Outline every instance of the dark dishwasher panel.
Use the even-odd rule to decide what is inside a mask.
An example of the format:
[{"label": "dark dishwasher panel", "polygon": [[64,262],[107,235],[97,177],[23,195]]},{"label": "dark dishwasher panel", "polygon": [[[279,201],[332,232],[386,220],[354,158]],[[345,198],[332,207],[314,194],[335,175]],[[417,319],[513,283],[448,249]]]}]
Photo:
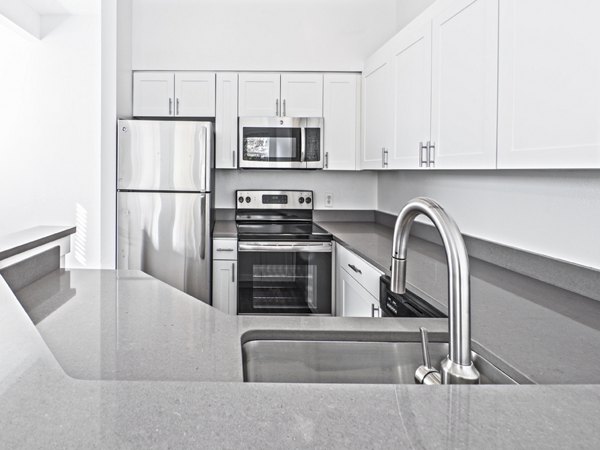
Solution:
[{"label": "dark dishwasher panel", "polygon": [[398,294],[390,292],[390,277],[385,275],[380,278],[380,304],[382,317],[399,317],[432,318],[446,318],[447,316],[436,308],[412,292],[408,291],[404,294]]}]

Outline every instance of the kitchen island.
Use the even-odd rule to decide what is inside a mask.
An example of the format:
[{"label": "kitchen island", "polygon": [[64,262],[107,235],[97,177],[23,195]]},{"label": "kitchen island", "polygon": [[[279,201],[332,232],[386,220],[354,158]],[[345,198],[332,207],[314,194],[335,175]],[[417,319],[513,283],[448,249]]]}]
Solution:
[{"label": "kitchen island", "polygon": [[[210,448],[541,448],[596,448],[600,439],[595,419],[600,411],[600,385],[452,386],[293,384],[243,384],[241,343],[246,340],[265,338],[284,333],[306,338],[327,334],[341,340],[368,336],[376,340],[392,340],[401,332],[417,332],[419,326],[411,319],[378,319],[314,317],[272,318],[229,316],[138,271],[72,270],[59,269],[16,293],[29,311],[29,316],[3,280],[0,284],[0,345],[3,363],[0,380],[2,447],[9,448],[167,448],[201,447]],[[425,325],[435,333],[446,331],[445,320],[428,319]]]}]

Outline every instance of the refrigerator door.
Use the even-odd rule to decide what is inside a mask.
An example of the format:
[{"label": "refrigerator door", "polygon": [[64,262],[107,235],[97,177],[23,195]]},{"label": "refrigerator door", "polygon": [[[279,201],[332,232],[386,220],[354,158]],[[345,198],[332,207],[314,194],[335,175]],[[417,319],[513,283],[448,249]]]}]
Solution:
[{"label": "refrigerator door", "polygon": [[211,211],[212,199],[210,194],[192,193],[124,192],[119,192],[117,202],[118,211],[117,268],[141,270],[158,279],[203,301],[210,304],[211,249],[210,231],[211,227]]},{"label": "refrigerator door", "polygon": [[213,161],[213,124],[209,122],[178,121],[126,120],[120,120],[118,124],[118,190],[171,191],[206,192],[211,191],[214,162]]}]

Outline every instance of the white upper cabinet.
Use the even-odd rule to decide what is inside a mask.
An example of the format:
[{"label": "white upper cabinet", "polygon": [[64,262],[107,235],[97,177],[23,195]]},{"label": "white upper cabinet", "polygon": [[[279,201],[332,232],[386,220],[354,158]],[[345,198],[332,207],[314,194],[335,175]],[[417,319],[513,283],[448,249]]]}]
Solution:
[{"label": "white upper cabinet", "polygon": [[215,117],[215,72],[149,72],[143,71],[133,73],[134,86],[133,93],[133,115],[137,117]]},{"label": "white upper cabinet", "polygon": [[215,117],[215,73],[209,72],[175,72],[175,115],[183,117]]},{"label": "white upper cabinet", "polygon": [[[430,149],[430,166],[442,169],[487,169],[496,167],[497,86],[498,30],[498,0],[457,0],[447,9],[433,18],[431,142],[435,147]],[[538,13],[546,8],[541,3]]]},{"label": "white upper cabinet", "polygon": [[283,73],[281,76],[281,116],[296,117],[323,117],[323,74]]},{"label": "white upper cabinet", "polygon": [[400,33],[393,59],[394,69],[395,101],[394,124],[395,144],[390,153],[389,167],[393,169],[411,169],[426,165],[421,160],[426,161],[426,144],[430,139],[431,93],[431,24],[429,21],[422,25],[415,27],[408,27]]},{"label": "white upper cabinet", "polygon": [[325,169],[336,170],[356,170],[356,157],[360,149],[360,96],[361,76],[357,74],[337,74],[331,73],[324,75],[323,94],[324,140],[325,162]]},{"label": "white upper cabinet", "polygon": [[239,117],[275,117],[279,116],[300,117],[323,117],[323,74],[283,73],[239,73]]},{"label": "white upper cabinet", "polygon": [[498,168],[599,168],[600,164],[600,29],[597,22],[600,15],[600,2],[587,0],[502,0],[500,11],[499,108]]},{"label": "white upper cabinet", "polygon": [[237,167],[238,113],[238,77],[237,73],[227,73],[217,73],[216,78],[216,108],[215,131],[215,162],[216,168],[232,169]]},{"label": "white upper cabinet", "polygon": [[393,64],[389,61],[384,61],[364,74],[363,87],[363,124],[364,128],[362,153],[360,163],[361,169],[380,169],[387,167],[386,161],[393,146],[394,110],[393,91],[394,93]]},{"label": "white upper cabinet", "polygon": [[239,117],[246,117],[253,116],[258,117],[268,117],[281,115],[280,88],[280,73],[239,73]]},{"label": "white upper cabinet", "polygon": [[134,72],[133,77],[134,88],[133,91],[133,116],[150,116],[158,117],[174,115],[174,72]]}]

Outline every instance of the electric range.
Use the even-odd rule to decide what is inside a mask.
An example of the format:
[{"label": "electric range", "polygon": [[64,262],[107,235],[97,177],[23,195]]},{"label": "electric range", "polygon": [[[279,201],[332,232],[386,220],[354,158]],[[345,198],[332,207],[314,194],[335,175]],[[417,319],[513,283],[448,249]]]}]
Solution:
[{"label": "electric range", "polygon": [[238,231],[238,314],[276,314],[281,315],[332,314],[332,235],[312,222],[313,212],[313,191],[236,191],[236,220]]}]

